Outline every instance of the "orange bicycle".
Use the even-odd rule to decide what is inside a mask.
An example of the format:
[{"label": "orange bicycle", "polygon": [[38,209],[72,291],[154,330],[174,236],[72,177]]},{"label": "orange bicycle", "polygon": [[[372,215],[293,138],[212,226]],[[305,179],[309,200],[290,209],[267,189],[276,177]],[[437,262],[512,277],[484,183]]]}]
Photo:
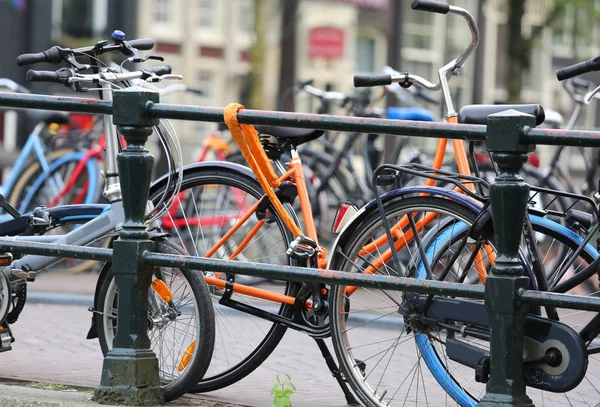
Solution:
[{"label": "orange bicycle", "polygon": [[[341,206],[333,221],[339,234],[329,259],[325,248],[320,245],[312,215],[301,161],[296,148],[321,136],[323,131],[246,125],[237,123],[237,112],[243,106],[232,104],[225,109],[226,122],[250,168],[224,162],[202,163],[195,175],[183,180],[182,190],[186,190],[188,198],[178,197],[177,213],[168,213],[173,222],[192,218],[201,220],[191,225],[187,222],[178,230],[177,238],[189,253],[207,257],[275,264],[330,268],[345,261],[361,272],[411,276],[409,269],[415,266],[422,242],[441,228],[458,221],[472,225],[477,214],[475,210],[461,215],[432,204],[421,209],[404,205],[404,197],[387,193],[385,204],[405,208],[393,221],[393,246],[381,225],[373,222],[381,217],[373,201],[355,213],[346,206]],[[205,278],[213,295],[217,330],[213,359],[206,375],[193,391],[202,392],[219,389],[240,380],[259,366],[274,350],[288,328],[306,333],[316,339],[330,369],[344,390],[348,401],[355,401],[346,389],[347,381],[361,400],[369,405],[389,405],[390,401],[416,400],[420,404],[419,386],[402,389],[403,384],[419,382],[423,370],[412,368],[404,381],[400,379],[402,363],[393,366],[392,384],[385,375],[391,362],[381,360],[405,342],[399,334],[390,339],[390,326],[403,332],[407,326],[398,311],[402,306],[402,293],[375,292],[354,287],[334,288],[311,282],[302,283],[264,280],[253,286],[243,285],[235,274],[205,272]],[[472,34],[472,41],[461,56],[440,69],[438,85],[410,73],[368,77],[356,77],[356,85],[381,85],[399,82],[406,86],[416,83],[430,90],[442,90],[448,113],[445,121],[456,124],[458,115],[453,107],[447,80],[458,73],[479,42],[478,29],[471,15],[464,9],[446,5],[449,12],[465,17]],[[350,358],[345,334],[360,327],[360,322],[352,327],[344,325],[352,307],[353,314],[373,315],[386,326],[381,328],[379,344],[392,345],[367,358],[353,357],[345,361],[356,371],[355,379],[343,374],[335,364],[323,339],[331,335],[339,358]],[[467,262],[466,272],[449,274],[457,281],[483,281],[493,260],[493,246],[485,240],[474,242],[466,249],[474,258]],[[461,174],[471,174],[463,141],[452,141]],[[433,167],[440,168],[445,154],[446,140],[439,140]],[[507,107],[479,107],[475,115],[478,119]],[[405,263],[402,267],[390,267],[394,249]],[[299,199],[302,219],[297,218],[292,206]],[[290,162],[283,164],[279,160],[285,152],[291,156]],[[432,190],[416,188],[412,194]],[[411,357],[416,355],[413,341]],[[443,198],[431,197],[434,203]],[[387,391],[392,386],[397,390]]]}]

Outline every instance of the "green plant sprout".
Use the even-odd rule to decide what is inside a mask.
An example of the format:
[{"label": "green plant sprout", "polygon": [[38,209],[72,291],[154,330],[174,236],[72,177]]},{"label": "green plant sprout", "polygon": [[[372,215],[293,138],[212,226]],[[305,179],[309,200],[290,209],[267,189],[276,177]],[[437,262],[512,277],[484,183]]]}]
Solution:
[{"label": "green plant sprout", "polygon": [[286,378],[282,383],[278,375],[276,377],[277,381],[271,389],[271,393],[274,397],[273,404],[269,407],[293,407],[290,399],[293,394],[296,390],[295,386],[291,381],[291,377],[286,374]]}]

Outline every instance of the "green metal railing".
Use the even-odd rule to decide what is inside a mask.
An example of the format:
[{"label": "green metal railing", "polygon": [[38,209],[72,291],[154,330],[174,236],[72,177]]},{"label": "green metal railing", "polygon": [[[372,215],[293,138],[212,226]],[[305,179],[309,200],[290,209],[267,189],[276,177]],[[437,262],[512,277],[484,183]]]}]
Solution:
[{"label": "green metal railing", "polygon": [[[274,125],[367,133],[379,133],[425,137],[485,141],[497,164],[501,174],[490,189],[490,193],[498,257],[484,287],[434,281],[260,264],[248,263],[155,253],[143,223],[145,197],[147,196],[152,159],[145,149],[145,142],[158,118],[223,122],[223,109],[217,108],[160,104],[156,93],[133,87],[122,91],[115,91],[113,103],[89,99],[0,93],[0,106],[60,110],[89,113],[112,114],[127,142],[127,148],[118,156],[126,221],[113,250],[20,242],[0,237],[0,249],[5,251],[113,261],[119,293],[118,333],[112,350],[105,359],[101,385],[96,391],[96,397],[101,400],[117,395],[128,402],[142,404],[160,401],[160,394],[155,391],[158,381],[156,358],[152,359],[145,325],[134,321],[144,321],[147,307],[147,293],[152,266],[174,266],[295,281],[309,281],[388,289],[438,295],[484,299],[491,328],[491,374],[481,406],[527,406],[533,404],[526,394],[523,373],[523,336],[527,304],[556,306],[600,312],[600,299],[530,291],[518,254],[529,189],[518,174],[529,153],[539,144],[600,147],[600,132],[536,130],[534,117],[511,111],[490,116],[488,126],[405,121],[249,110],[239,111],[239,123]],[[123,372],[138,372],[132,377],[125,377]],[[132,193],[134,186],[138,190],[135,200]],[[133,297],[141,299],[137,304],[130,301]]]}]

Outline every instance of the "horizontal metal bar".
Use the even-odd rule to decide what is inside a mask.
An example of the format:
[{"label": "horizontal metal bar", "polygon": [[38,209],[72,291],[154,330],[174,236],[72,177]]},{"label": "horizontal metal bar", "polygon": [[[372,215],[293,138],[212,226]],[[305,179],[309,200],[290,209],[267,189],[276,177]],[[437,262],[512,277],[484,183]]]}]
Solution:
[{"label": "horizontal metal bar", "polygon": [[600,312],[600,298],[591,297],[558,293],[534,291],[528,290],[522,290],[521,294],[521,298],[524,303],[531,304],[552,306],[562,308],[582,310]]},{"label": "horizontal metal bar", "polygon": [[[247,109],[239,112],[238,117],[240,123],[282,126],[353,132],[402,135],[436,138],[444,138],[485,141],[486,137],[486,126],[481,125],[451,124],[440,122],[425,122],[342,116],[254,110]],[[112,114],[112,102],[89,98],[84,98],[0,92],[0,106],[5,107],[55,110],[99,114]],[[523,133],[523,142],[532,144],[549,145],[560,145],[590,147],[600,147],[600,131],[524,128]],[[161,118],[199,121],[224,122],[222,108],[156,103],[149,103],[147,107],[149,115]]]},{"label": "horizontal metal bar", "polygon": [[[416,136],[434,138],[445,138],[484,141],[486,136],[486,126],[478,125],[460,125],[437,122],[395,120],[301,113],[268,111],[244,109],[238,112],[239,123],[281,126],[339,131],[369,133]],[[173,119],[220,122],[224,122],[223,113],[224,109],[219,108],[155,103],[150,102],[147,106],[150,116]]]},{"label": "horizontal metal bar", "polygon": [[143,257],[144,262],[157,266],[180,267],[222,273],[228,273],[257,276],[262,278],[304,282],[317,282],[336,285],[345,285],[413,292],[449,296],[457,296],[480,299],[484,299],[484,290],[483,286],[407,278],[348,272],[276,265],[214,259],[188,256],[173,255],[151,252],[144,252]]},{"label": "horizontal metal bar", "polygon": [[0,106],[9,107],[31,109],[43,109],[86,113],[107,114],[112,114],[112,102],[89,98],[80,98],[60,96],[53,96],[33,94],[9,93],[0,92]]},{"label": "horizontal metal bar", "polygon": [[523,136],[524,142],[529,144],[552,145],[578,146],[585,147],[600,147],[600,131],[572,130],[550,129],[525,128]]},{"label": "horizontal metal bar", "polygon": [[35,254],[44,256],[55,257],[73,258],[95,260],[108,262],[112,262],[112,249],[69,245],[63,244],[45,243],[17,240],[10,238],[0,238],[0,251],[30,254]]}]

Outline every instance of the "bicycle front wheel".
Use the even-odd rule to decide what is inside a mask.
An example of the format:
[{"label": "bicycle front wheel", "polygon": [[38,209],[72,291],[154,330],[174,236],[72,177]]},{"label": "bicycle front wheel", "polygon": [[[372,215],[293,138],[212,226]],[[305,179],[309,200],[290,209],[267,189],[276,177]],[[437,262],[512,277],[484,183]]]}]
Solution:
[{"label": "bicycle front wheel", "polygon": [[[489,341],[483,339],[490,333],[487,326],[473,326],[457,321],[436,322],[422,318],[418,311],[410,312],[406,310],[411,300],[402,293],[383,290],[362,289],[352,294],[347,288],[332,289],[332,312],[331,318],[334,346],[343,370],[356,393],[369,406],[398,405],[426,405],[432,399],[443,405],[475,406],[485,392],[485,385],[476,381],[474,369],[454,361],[448,355],[446,343],[459,341],[487,352],[489,348]],[[400,236],[409,237],[407,245],[399,250],[402,268],[399,273],[394,262],[384,258],[388,245],[378,244],[375,250],[366,250],[383,231],[377,210],[362,223],[342,247],[344,255],[332,259],[333,266],[349,271],[368,272],[376,266],[376,273],[391,275],[407,275],[422,279],[434,279],[452,282],[479,283],[487,274],[493,263],[495,252],[491,230],[487,228],[478,236],[469,236],[469,228],[477,218],[476,212],[448,199],[432,197],[415,197],[389,202],[386,211],[391,225],[412,216],[418,231],[416,239],[409,236],[413,228],[404,228]],[[565,393],[556,393],[528,387],[528,394],[536,404],[565,405],[588,405],[586,400],[600,401],[597,384],[594,384],[600,370],[597,354],[598,344],[593,341],[587,345],[589,362],[588,375],[575,389]],[[569,258],[582,243],[582,239],[561,225],[542,218],[531,217],[535,237],[542,261],[548,265],[558,263],[549,260],[558,253]],[[563,262],[560,268],[545,270],[548,275],[559,273],[567,278],[584,269],[598,254],[592,246],[586,245],[578,257],[568,264]],[[559,320],[579,332],[593,317],[594,313],[569,311],[558,309]],[[596,283],[585,295],[599,296]]]},{"label": "bicycle front wheel", "polygon": [[[159,375],[164,387],[166,401],[171,401],[181,396],[196,384],[199,378],[203,377],[209,366],[213,353],[215,337],[214,316],[208,288],[202,277],[201,273],[182,268],[154,267],[152,287],[166,286],[172,297],[171,301],[164,297],[164,289],[150,289],[148,301],[148,333],[152,349],[156,354],[159,361]],[[117,333],[118,293],[111,265],[106,265],[110,268],[100,283],[99,300],[95,317],[99,340],[104,355],[112,348],[113,340]],[[156,252],[179,255],[185,253],[174,243],[167,241],[157,241]]]},{"label": "bicycle front wheel", "polygon": [[[443,405],[456,403],[453,399],[461,395],[467,400],[473,400],[470,389],[465,389],[455,377],[463,372],[445,368],[450,362],[444,358],[446,353],[443,348],[445,333],[441,329],[427,333],[419,325],[419,319],[407,316],[403,310],[405,299],[403,292],[396,291],[368,289],[359,289],[354,292],[351,287],[334,287],[331,291],[330,317],[333,345],[341,367],[356,395],[368,406],[427,405],[433,400]],[[419,232],[411,239],[411,225],[403,227],[400,234],[406,238],[401,245],[396,244],[401,270],[397,269],[393,260],[388,256],[389,246],[386,239],[385,243],[378,242],[378,238],[386,234],[378,210],[373,210],[340,247],[343,254],[333,255],[331,269],[355,272],[362,272],[395,276],[417,276],[421,252],[438,233],[449,230],[461,236],[475,220],[477,214],[461,205],[446,199],[432,197],[415,197],[390,201],[386,206],[387,219],[392,226],[411,216]],[[463,274],[464,264],[469,259],[461,257],[452,266],[443,280],[479,283],[479,275],[467,268],[467,274]],[[431,274],[438,277],[450,258],[442,256],[437,263],[431,261]],[[490,264],[484,249],[483,254],[478,260],[480,268],[485,272]],[[491,244],[486,237],[480,244]],[[452,247],[444,253],[452,254]]]}]

